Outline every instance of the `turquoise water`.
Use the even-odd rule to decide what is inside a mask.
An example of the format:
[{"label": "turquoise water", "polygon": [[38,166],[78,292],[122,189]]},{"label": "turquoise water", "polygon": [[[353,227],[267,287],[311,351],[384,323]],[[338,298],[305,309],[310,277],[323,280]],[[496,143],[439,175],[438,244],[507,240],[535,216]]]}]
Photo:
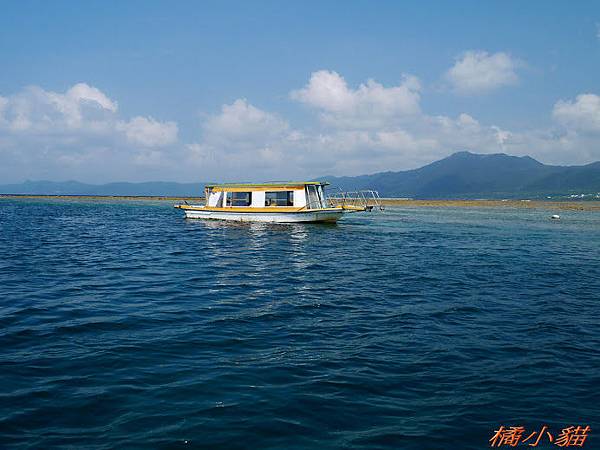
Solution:
[{"label": "turquoise water", "polygon": [[561,221],[548,220],[555,211],[510,209],[390,208],[383,213],[353,214],[336,225],[281,225],[186,221],[169,203],[56,200],[2,200],[0,209],[0,448],[324,448],[483,449],[500,425],[538,429],[546,423],[553,432],[570,425],[591,425],[592,433],[584,447],[598,447],[600,428],[600,213],[560,211]]}]

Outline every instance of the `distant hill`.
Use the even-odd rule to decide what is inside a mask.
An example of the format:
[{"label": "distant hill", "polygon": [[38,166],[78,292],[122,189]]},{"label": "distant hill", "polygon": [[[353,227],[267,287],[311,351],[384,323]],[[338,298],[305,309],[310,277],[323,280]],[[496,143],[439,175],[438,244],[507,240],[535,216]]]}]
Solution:
[{"label": "distant hill", "polygon": [[484,155],[467,152],[458,152],[448,157],[415,170],[396,172],[385,172],[353,177],[324,177],[335,189],[339,188],[343,190],[372,189],[377,190],[383,197],[440,198],[491,198],[538,197],[550,195],[566,195],[574,193],[600,193],[600,162],[579,166],[557,166],[545,165],[528,156],[518,157],[501,154]]},{"label": "distant hill", "polygon": [[156,182],[131,183],[125,182],[110,183],[101,185],[97,185],[82,183],[75,181],[58,182],[46,181],[28,181],[18,184],[0,185],[0,194],[20,194],[43,195],[87,195],[110,196],[163,196],[186,197],[199,197],[203,195],[204,183],[196,183]]},{"label": "distant hill", "polygon": [[[330,176],[318,178],[331,182],[331,188],[344,190],[373,189],[378,191],[382,197],[405,197],[430,199],[465,198],[510,198],[539,197],[600,192],[600,162],[579,166],[557,166],[545,165],[528,156],[518,157],[501,154],[484,155],[467,152],[459,152],[418,169],[395,172],[387,172],[351,177],[338,177]],[[199,196],[203,194],[204,183],[147,182],[143,183],[112,183],[101,185],[86,184],[74,181],[61,182],[39,181],[27,181],[20,184],[0,185],[0,193],[11,194],[74,195],[171,196],[178,197]]]}]

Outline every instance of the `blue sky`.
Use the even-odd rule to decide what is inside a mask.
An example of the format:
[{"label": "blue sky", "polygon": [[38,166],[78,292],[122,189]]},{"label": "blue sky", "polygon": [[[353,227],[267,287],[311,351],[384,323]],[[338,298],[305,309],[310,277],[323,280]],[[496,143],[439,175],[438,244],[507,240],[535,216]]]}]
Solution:
[{"label": "blue sky", "polygon": [[103,182],[122,180],[228,181],[313,177],[326,174],[348,175],[415,168],[460,150],[528,155],[551,164],[583,164],[600,159],[600,2],[307,2],[162,2],[140,1],[112,2],[17,2],[3,3],[0,26],[0,183],[39,179]]}]

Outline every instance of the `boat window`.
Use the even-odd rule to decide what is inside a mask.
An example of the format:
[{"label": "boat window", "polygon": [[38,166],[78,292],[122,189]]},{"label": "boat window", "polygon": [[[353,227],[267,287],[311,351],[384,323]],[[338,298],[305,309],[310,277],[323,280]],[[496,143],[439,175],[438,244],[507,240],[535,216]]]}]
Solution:
[{"label": "boat window", "polygon": [[265,192],[265,206],[293,206],[293,191],[277,191],[275,192]]},{"label": "boat window", "polygon": [[322,208],[326,207],[327,203],[325,199],[324,190],[323,191],[323,186],[318,186],[317,189],[317,191],[320,203]]},{"label": "boat window", "polygon": [[223,207],[225,193],[221,192],[216,194],[218,195],[217,196],[215,206],[218,207]]},{"label": "boat window", "polygon": [[226,206],[231,206],[232,198],[232,192],[226,192],[225,194]]},{"label": "boat window", "polygon": [[223,198],[222,192],[211,192],[209,196],[207,198],[206,204],[207,206],[216,207],[221,207],[223,203],[222,197]]},{"label": "boat window", "polygon": [[318,209],[322,207],[321,200],[318,193],[317,186],[311,185],[307,185],[307,205],[308,209]]},{"label": "boat window", "polygon": [[252,192],[233,192],[228,194],[231,194],[231,199],[228,195],[228,205],[236,207],[246,207],[251,205],[252,199]]}]

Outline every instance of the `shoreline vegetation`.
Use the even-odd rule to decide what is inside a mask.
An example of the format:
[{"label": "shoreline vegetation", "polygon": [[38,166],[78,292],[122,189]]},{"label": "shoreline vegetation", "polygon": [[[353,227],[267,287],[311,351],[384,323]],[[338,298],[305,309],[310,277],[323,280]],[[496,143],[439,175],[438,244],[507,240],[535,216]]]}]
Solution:
[{"label": "shoreline vegetation", "polygon": [[[421,200],[398,198],[381,198],[381,204],[385,206],[426,207],[462,207],[466,208],[473,207],[481,208],[490,207],[524,208],[529,209],[548,209],[590,211],[600,211],[600,201],[594,200],[564,200],[558,201],[550,200],[488,199],[466,200],[459,199],[449,200]],[[107,196],[85,195],[35,195],[25,194],[21,195],[11,194],[0,194],[0,198],[17,199],[46,199],[79,200],[138,201],[152,201],[191,202],[200,203],[204,202],[204,198],[198,197],[144,196]]]}]

